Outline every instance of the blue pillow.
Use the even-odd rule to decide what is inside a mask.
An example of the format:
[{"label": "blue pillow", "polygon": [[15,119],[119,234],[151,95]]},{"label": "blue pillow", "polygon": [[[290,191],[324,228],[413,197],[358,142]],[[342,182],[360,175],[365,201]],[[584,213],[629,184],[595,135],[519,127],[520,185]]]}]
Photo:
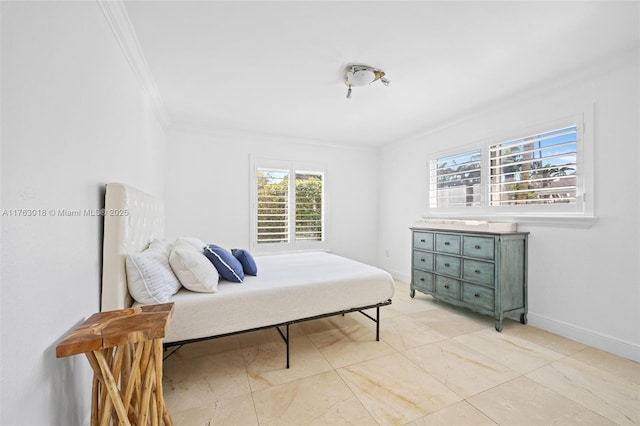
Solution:
[{"label": "blue pillow", "polygon": [[223,279],[233,282],[240,283],[244,280],[244,274],[242,266],[239,260],[234,257],[230,252],[223,248],[213,244],[209,244],[204,249],[204,254],[213,264]]},{"label": "blue pillow", "polygon": [[253,257],[250,252],[244,249],[232,249],[231,251],[234,257],[238,259],[242,266],[244,273],[248,275],[257,276],[257,266]]}]

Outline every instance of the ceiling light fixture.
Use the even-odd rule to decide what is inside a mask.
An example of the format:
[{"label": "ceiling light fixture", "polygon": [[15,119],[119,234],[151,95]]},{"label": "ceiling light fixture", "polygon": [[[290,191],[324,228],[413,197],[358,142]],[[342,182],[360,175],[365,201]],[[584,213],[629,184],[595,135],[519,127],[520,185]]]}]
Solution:
[{"label": "ceiling light fixture", "polygon": [[385,86],[389,86],[390,82],[385,76],[385,72],[375,68],[365,65],[357,64],[347,65],[345,69],[344,78],[344,82],[348,87],[347,98],[351,98],[352,86],[363,86],[368,85],[378,80],[380,80]]}]

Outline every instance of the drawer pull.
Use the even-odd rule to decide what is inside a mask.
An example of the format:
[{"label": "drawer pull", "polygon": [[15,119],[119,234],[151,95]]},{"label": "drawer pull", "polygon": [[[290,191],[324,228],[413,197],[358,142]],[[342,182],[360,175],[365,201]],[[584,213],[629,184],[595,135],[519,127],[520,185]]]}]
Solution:
[{"label": "drawer pull", "polygon": [[425,281],[424,278],[420,278],[420,281],[424,282]]},{"label": "drawer pull", "polygon": [[421,239],[420,242],[424,243],[427,241],[425,239]]},{"label": "drawer pull", "polygon": [[478,269],[477,268],[474,272],[477,274],[480,274],[482,272]]},{"label": "drawer pull", "polygon": [[476,298],[480,298],[480,296],[477,292],[476,294],[474,294],[475,299]]},{"label": "drawer pull", "polygon": [[448,289],[451,287],[448,285],[444,285],[444,288]]},{"label": "drawer pull", "polygon": [[425,262],[425,259],[423,258],[420,259],[421,262]]},{"label": "drawer pull", "polygon": [[482,247],[479,245],[475,245],[474,249],[475,247],[475,249],[479,249]]},{"label": "drawer pull", "polygon": [[451,265],[449,263],[445,263],[444,265],[445,267],[449,267]]},{"label": "drawer pull", "polygon": [[443,243],[445,244],[443,245],[449,246],[450,244],[451,243],[447,241]]}]

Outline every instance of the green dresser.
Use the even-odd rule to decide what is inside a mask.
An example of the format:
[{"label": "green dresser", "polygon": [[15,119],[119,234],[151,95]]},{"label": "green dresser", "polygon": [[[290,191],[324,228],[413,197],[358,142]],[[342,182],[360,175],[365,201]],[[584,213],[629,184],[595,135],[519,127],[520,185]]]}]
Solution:
[{"label": "green dresser", "polygon": [[458,231],[423,228],[412,228],[412,269],[410,294],[413,299],[416,290],[431,295],[436,299],[473,310],[482,314],[491,315],[495,320],[495,329],[502,332],[504,316],[519,316],[520,323],[527,324],[527,252],[528,232],[505,232],[507,233]]}]

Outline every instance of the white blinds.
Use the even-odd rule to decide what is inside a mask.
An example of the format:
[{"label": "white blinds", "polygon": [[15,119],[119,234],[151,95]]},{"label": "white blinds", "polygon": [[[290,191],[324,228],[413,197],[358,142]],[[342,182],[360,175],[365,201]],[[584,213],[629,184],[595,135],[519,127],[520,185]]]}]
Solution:
[{"label": "white blinds", "polygon": [[[257,204],[257,243],[290,243],[292,235],[290,229],[295,228],[295,241],[324,241],[324,225],[323,192],[324,174],[319,172],[294,172],[290,170],[266,169],[258,168],[256,184]],[[295,174],[294,188],[289,178],[290,174]]]},{"label": "white blinds", "polygon": [[481,200],[481,150],[477,149],[442,157],[432,160],[430,169],[431,173],[430,179],[431,185],[431,207],[461,207],[479,205]]},{"label": "white blinds", "polygon": [[307,172],[296,172],[296,178],[295,182],[296,190],[296,216],[295,227],[296,231],[295,236],[296,240],[306,240],[323,241],[323,175],[319,173]]},{"label": "white blinds", "polygon": [[577,184],[576,179],[576,162],[577,152],[576,125],[492,145],[489,147],[490,163],[490,205],[495,206],[576,203]]},{"label": "white blinds", "polygon": [[280,243],[289,241],[289,175],[288,171],[282,170],[277,170],[257,169],[257,243]]}]

